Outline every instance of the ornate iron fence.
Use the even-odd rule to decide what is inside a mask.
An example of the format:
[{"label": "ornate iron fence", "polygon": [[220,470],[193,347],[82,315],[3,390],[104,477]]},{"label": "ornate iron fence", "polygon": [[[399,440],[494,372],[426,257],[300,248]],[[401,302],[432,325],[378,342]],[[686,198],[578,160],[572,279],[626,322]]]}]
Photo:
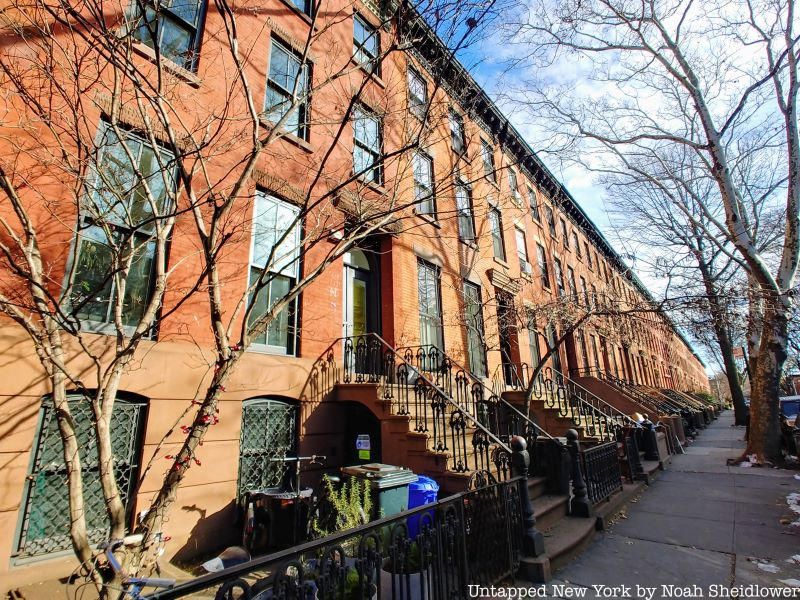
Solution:
[{"label": "ornate iron fence", "polygon": [[489,401],[480,401],[473,393],[467,393],[469,379],[461,368],[454,375],[452,365],[446,355],[432,354],[420,355],[419,361],[406,359],[407,353],[401,354],[375,334],[343,338],[343,383],[372,383],[380,386],[384,400],[388,402],[394,414],[410,416],[413,430],[430,435],[430,447],[433,451],[451,455],[448,467],[451,471],[463,473],[482,470],[492,471],[497,481],[507,479],[510,474],[510,451],[507,432],[492,425],[493,415],[498,412]]},{"label": "ornate iron fence", "polygon": [[622,488],[622,481],[620,468],[618,446],[616,441],[612,441],[581,450],[581,458],[588,497],[592,504],[596,504],[606,499]]},{"label": "ornate iron fence", "polygon": [[312,598],[323,600],[411,599],[448,600],[467,597],[469,584],[489,584],[513,578],[518,568],[524,527],[518,477],[507,481],[482,487],[352,529],[189,581],[148,596],[148,600],[170,600],[198,595],[215,599],[246,598],[253,600],[296,600]]}]

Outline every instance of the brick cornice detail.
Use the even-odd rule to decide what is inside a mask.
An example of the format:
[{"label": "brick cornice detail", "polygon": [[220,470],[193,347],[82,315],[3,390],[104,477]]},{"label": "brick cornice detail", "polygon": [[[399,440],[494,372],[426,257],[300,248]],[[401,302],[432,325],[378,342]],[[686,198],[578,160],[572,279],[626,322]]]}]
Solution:
[{"label": "brick cornice detail", "polygon": [[259,188],[277,195],[293,204],[303,207],[306,203],[306,196],[301,189],[289,183],[288,181],[259,169],[254,169],[252,178]]}]

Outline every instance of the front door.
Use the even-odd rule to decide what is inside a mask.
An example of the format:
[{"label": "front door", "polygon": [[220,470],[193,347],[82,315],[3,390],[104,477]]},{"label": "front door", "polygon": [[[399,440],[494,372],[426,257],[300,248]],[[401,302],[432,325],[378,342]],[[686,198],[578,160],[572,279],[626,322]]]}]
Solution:
[{"label": "front door", "polygon": [[344,269],[343,330],[343,337],[355,337],[378,332],[378,322],[377,292],[374,274],[366,255],[363,251],[357,249],[345,254]]}]

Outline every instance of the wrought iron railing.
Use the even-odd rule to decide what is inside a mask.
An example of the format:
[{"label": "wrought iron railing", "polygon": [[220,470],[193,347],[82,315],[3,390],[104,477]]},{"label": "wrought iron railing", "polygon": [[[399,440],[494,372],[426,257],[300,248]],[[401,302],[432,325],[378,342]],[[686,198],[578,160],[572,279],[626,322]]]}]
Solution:
[{"label": "wrought iron railing", "polygon": [[508,444],[512,436],[519,435],[525,438],[532,456],[531,465],[531,475],[539,474],[543,466],[543,459],[539,452],[544,442],[560,445],[559,441],[554,438],[531,418],[490,388],[479,378],[472,374],[470,370],[457,362],[435,346],[407,346],[397,348],[396,353],[402,354],[404,362],[434,382],[452,397],[456,404],[465,410],[499,439]]},{"label": "wrought iron railing", "polygon": [[192,597],[237,598],[287,600],[314,598],[321,600],[366,600],[374,598],[393,600],[423,599],[428,600],[446,600],[469,597],[469,585],[487,585],[513,579],[518,568],[524,530],[519,477],[508,481],[475,489],[377,521],[200,577],[148,596],[148,600],[169,600]]},{"label": "wrought iron railing", "polygon": [[581,457],[588,497],[592,504],[596,504],[608,498],[614,493],[622,489],[622,483],[618,445],[616,441],[596,445],[582,450]]},{"label": "wrought iron railing", "polygon": [[472,388],[470,380],[463,369],[458,369],[454,375],[452,365],[446,356],[423,357],[423,362],[415,362],[413,357],[394,349],[375,333],[343,338],[342,383],[374,383],[380,386],[382,395],[394,414],[410,416],[414,431],[430,435],[429,446],[434,452],[450,454],[448,470],[461,473],[486,470],[492,472],[498,481],[507,479],[510,473],[510,449],[508,442],[510,435],[517,434],[510,418],[502,417],[508,425],[503,429],[494,424],[500,419],[499,410]]},{"label": "wrought iron railing", "polygon": [[647,394],[641,391],[628,381],[620,378],[610,372],[597,368],[591,368],[580,370],[582,376],[594,377],[601,380],[615,388],[641,405],[643,409],[652,412],[654,416],[658,414],[673,414],[678,408],[671,404]]}]

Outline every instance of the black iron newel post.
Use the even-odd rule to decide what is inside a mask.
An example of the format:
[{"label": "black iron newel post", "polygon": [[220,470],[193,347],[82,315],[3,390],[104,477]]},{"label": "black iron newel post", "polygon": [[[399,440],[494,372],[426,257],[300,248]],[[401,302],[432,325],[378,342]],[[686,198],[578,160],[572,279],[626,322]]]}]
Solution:
[{"label": "black iron newel post", "polygon": [[656,461],[660,460],[658,449],[657,435],[654,424],[645,415],[645,419],[642,423],[644,430],[644,436],[645,440],[644,449],[644,459],[648,461]]},{"label": "black iron newel post", "polygon": [[592,512],[587,493],[587,488],[584,480],[580,463],[580,448],[578,440],[578,434],[574,429],[570,429],[566,433],[567,444],[570,455],[572,486],[572,492],[573,496],[571,500],[570,513],[572,516],[583,517],[590,517]]},{"label": "black iron newel post", "polygon": [[516,435],[511,438],[510,444],[512,451],[511,467],[513,477],[524,476],[518,482],[523,514],[523,520],[525,531],[522,550],[525,556],[535,557],[544,553],[544,541],[543,534],[535,528],[535,518],[533,505],[530,497],[528,485],[528,472],[530,464],[530,456],[527,450],[527,441],[521,436]]}]

